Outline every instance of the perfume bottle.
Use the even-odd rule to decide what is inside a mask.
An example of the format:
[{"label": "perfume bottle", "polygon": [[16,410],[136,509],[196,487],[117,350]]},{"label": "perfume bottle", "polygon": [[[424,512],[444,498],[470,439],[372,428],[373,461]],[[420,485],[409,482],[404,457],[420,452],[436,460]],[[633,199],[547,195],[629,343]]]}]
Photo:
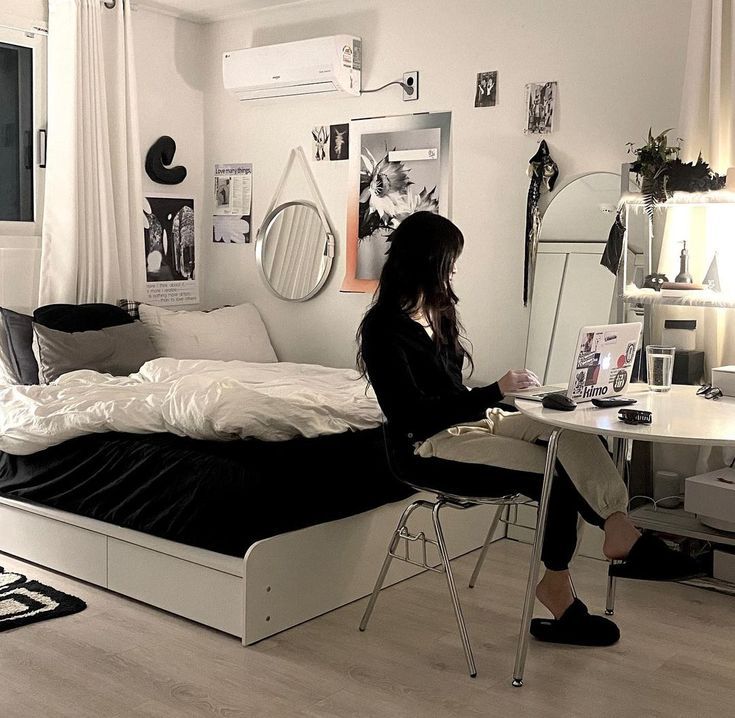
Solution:
[{"label": "perfume bottle", "polygon": [[686,241],[683,241],[683,248],[680,255],[680,273],[675,277],[675,282],[680,283],[691,284],[693,280],[688,270],[688,252],[686,248]]}]

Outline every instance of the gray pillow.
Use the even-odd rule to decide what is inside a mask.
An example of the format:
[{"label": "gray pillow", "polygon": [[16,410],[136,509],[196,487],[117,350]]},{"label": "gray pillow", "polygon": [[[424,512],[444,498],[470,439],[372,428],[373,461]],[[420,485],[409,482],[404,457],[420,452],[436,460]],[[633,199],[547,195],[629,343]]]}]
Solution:
[{"label": "gray pillow", "polygon": [[4,385],[13,385],[20,384],[21,380],[18,374],[12,358],[8,334],[4,323],[0,317],[0,388]]},{"label": "gray pillow", "polygon": [[154,348],[142,323],[137,321],[133,323],[91,331],[69,333],[50,329],[34,322],[33,329],[34,335],[33,346],[39,366],[39,380],[43,383],[49,383],[65,373],[81,369],[89,369],[118,376],[122,376],[137,372],[144,363],[159,356]]}]

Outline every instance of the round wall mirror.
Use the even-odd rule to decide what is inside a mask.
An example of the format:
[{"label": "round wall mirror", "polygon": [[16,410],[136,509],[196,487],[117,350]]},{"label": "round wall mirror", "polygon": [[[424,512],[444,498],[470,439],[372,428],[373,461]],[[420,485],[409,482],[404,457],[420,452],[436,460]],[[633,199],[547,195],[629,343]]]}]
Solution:
[{"label": "round wall mirror", "polygon": [[325,283],[330,271],[334,252],[334,238],[330,228],[323,223],[316,205],[306,201],[294,201],[277,206],[265,219],[258,233],[256,244],[256,260],[261,274],[270,290],[280,298],[289,301],[304,301],[314,296]]}]

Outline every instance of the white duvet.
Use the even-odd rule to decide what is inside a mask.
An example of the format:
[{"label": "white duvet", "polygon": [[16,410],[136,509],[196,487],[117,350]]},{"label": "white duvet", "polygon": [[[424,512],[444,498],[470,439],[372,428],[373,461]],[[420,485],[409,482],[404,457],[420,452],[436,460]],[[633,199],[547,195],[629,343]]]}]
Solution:
[{"label": "white duvet", "polygon": [[64,375],[48,386],[16,386],[0,388],[0,451],[24,456],[81,435],[108,431],[142,433],[168,432],[200,439],[232,439],[250,437],[270,441],[285,440],[299,435],[309,437],[377,426],[382,418],[373,390],[365,391],[365,382],[352,370],[283,362],[266,364],[230,361],[178,360],[163,357],[146,363],[139,372],[128,377],[114,377],[88,370],[75,371]]}]

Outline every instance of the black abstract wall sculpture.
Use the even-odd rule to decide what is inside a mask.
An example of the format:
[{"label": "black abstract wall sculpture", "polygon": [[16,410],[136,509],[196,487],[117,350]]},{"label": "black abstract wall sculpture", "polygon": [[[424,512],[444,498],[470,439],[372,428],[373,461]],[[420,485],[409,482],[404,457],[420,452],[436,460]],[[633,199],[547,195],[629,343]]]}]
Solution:
[{"label": "black abstract wall sculpture", "polygon": [[176,146],[172,136],[162,136],[153,143],[146,155],[145,166],[146,173],[154,182],[171,185],[181,183],[185,178],[187,174],[186,168],[182,166],[167,167],[173,162]]}]

